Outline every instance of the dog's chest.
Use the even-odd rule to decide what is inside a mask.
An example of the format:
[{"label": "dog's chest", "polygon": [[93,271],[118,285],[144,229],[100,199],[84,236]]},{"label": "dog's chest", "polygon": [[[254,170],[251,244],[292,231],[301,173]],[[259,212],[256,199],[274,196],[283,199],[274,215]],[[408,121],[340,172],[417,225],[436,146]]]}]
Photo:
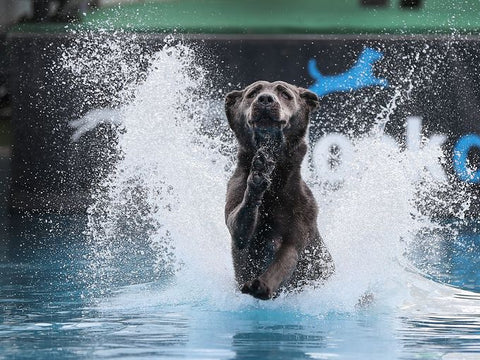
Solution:
[{"label": "dog's chest", "polygon": [[292,208],[289,204],[291,200],[283,193],[273,192],[267,191],[265,194],[259,210],[260,219],[271,226],[279,232],[281,232],[282,228],[291,220],[292,214]]}]

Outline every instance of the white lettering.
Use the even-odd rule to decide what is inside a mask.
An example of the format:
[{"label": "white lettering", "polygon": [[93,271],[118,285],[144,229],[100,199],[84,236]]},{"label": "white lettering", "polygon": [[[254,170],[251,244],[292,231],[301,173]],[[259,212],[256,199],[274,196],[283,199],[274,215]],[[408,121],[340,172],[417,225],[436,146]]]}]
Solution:
[{"label": "white lettering", "polygon": [[[406,119],[406,150],[412,161],[416,163],[418,170],[416,181],[421,179],[423,171],[428,171],[433,178],[438,181],[447,181],[447,176],[440,162],[445,158],[441,148],[447,138],[444,134],[437,134],[433,135],[428,138],[422,136],[422,118],[418,116],[411,116]],[[313,151],[313,160],[316,170],[323,180],[333,183],[340,182],[350,175],[352,170],[347,167],[353,157],[354,152],[354,148],[352,143],[347,136],[339,133],[331,133],[325,135],[317,141]],[[391,145],[398,146],[395,140],[388,135],[384,135],[381,139],[382,142]],[[439,161],[432,161],[432,157],[437,157]]]},{"label": "white lettering", "polygon": [[[425,157],[438,156],[443,158],[443,152],[441,151],[441,147],[447,138],[445,135],[439,134],[432,135],[430,138],[426,138],[422,142],[422,118],[418,116],[411,116],[406,119],[407,124],[406,131],[406,139],[407,151],[413,156],[421,159]],[[447,179],[446,173],[441,165],[440,161],[427,161],[424,165],[427,170],[436,181],[446,181]],[[421,177],[420,173],[417,177]]]}]

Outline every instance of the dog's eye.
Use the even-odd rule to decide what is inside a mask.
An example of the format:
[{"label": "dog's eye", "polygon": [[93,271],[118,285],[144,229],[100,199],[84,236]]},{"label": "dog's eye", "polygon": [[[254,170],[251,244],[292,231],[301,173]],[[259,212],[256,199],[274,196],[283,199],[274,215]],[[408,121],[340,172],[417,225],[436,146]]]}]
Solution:
[{"label": "dog's eye", "polygon": [[284,91],[282,91],[281,94],[282,97],[287,100],[291,100],[292,98],[292,97],[288,92]]},{"label": "dog's eye", "polygon": [[249,99],[254,97],[257,93],[257,90],[252,90],[251,92],[247,94],[247,98],[249,98]]}]

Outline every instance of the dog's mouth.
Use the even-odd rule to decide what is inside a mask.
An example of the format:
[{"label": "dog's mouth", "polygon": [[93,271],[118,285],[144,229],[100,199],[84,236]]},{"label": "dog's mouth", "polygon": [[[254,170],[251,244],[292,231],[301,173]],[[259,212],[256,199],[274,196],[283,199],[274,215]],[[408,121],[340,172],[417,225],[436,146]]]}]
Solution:
[{"label": "dog's mouth", "polygon": [[272,129],[283,129],[287,125],[287,121],[282,119],[281,118],[278,110],[274,109],[253,109],[252,115],[248,122],[251,127],[255,129],[261,129],[265,130]]},{"label": "dog's mouth", "polygon": [[271,128],[272,129],[282,129],[286,126],[286,121],[281,120],[277,120],[266,117],[262,117],[262,118],[255,119],[250,121],[249,124],[250,124],[252,128],[264,129],[267,130]]}]

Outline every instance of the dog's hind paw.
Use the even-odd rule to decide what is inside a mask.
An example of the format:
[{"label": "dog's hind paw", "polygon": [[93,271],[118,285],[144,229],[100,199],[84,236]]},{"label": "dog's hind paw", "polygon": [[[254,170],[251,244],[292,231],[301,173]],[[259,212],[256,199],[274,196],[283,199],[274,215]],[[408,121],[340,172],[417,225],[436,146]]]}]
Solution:
[{"label": "dog's hind paw", "polygon": [[269,286],[262,280],[260,279],[254,279],[253,281],[245,283],[242,287],[241,290],[242,293],[249,294],[256,298],[263,300],[268,300],[272,298],[273,297],[273,293]]}]

